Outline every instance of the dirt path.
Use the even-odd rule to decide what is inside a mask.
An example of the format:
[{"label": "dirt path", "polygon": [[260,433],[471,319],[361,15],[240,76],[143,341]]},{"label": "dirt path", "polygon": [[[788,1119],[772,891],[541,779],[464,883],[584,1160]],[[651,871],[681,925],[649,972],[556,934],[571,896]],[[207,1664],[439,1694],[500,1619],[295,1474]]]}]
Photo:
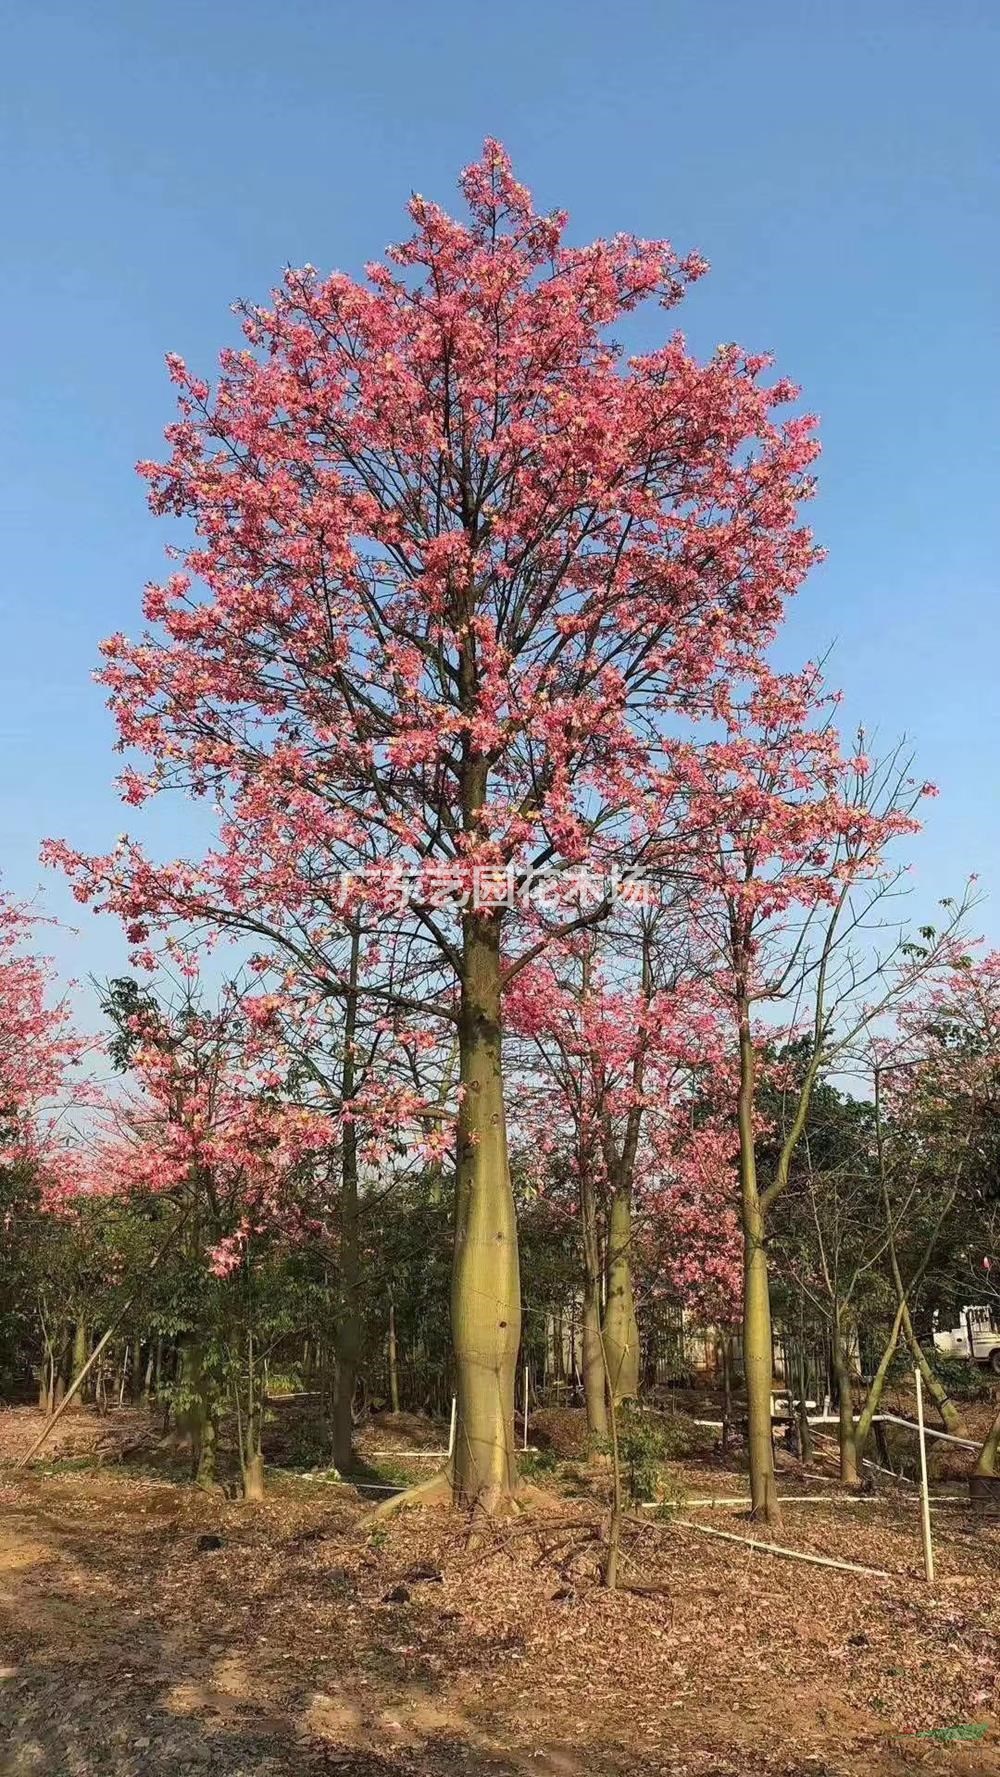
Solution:
[{"label": "dirt path", "polygon": [[[473,1544],[448,1515],[409,1516],[373,1538],[353,1497],[297,1482],[254,1511],[159,1482],[82,1472],[0,1485],[0,1774],[9,1777],[180,1777],[196,1771],[231,1776],[451,1777],[480,1772],[502,1777],[735,1777],[746,1772],[784,1777],[995,1776],[1000,1767],[997,1696],[996,1546],[988,1573],[960,1539],[941,1546],[942,1586],[929,1602],[914,1579],[912,1526],[879,1507],[880,1523],[815,1510],[797,1534],[805,1547],[847,1536],[862,1562],[876,1549],[900,1577],[867,1588],[842,1575],[784,1564],[664,1526],[631,1533],[632,1570],[663,1593],[611,1597],[593,1585],[594,1544],[586,1539],[587,1509],[555,1502],[551,1513]],[[908,1731],[951,1725],[985,1726],[980,1745],[939,1744]],[[712,1523],[738,1528],[739,1519],[715,1512]]]}]

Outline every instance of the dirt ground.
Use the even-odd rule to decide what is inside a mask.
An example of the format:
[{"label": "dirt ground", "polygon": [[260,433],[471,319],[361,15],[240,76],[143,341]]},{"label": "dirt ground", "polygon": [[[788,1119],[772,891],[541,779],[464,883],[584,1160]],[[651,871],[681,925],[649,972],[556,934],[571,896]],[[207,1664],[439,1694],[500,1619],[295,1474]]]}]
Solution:
[{"label": "dirt ground", "polygon": [[[744,1507],[709,1509],[694,1502],[745,1493],[745,1475],[717,1457],[675,1465],[672,1487],[687,1500],[670,1517],[638,1515],[625,1534],[624,1591],[611,1596],[596,1583],[601,1502],[550,1488],[519,1518],[478,1535],[448,1512],[409,1512],[373,1525],[370,1501],[315,1478],[280,1474],[265,1505],[253,1509],[132,1466],[148,1447],[146,1415],[70,1415],[45,1468],[18,1476],[10,1465],[40,1423],[31,1409],[0,1414],[0,1772],[7,1777],[184,1777],[189,1771],[231,1777],[444,1777],[483,1772],[499,1777],[751,1777],[993,1776],[1000,1771],[1000,1526],[971,1521],[960,1484],[943,1482],[934,1516],[938,1574],[933,1590],[923,1580],[916,1496],[893,1488],[861,1504],[788,1505],[781,1543],[888,1571],[885,1579],[782,1560],[687,1528],[678,1518],[749,1537]],[[819,1461],[810,1480],[789,1464],[781,1488],[788,1497],[832,1492]],[[414,1428],[377,1426],[365,1435],[370,1452],[409,1442]]]}]

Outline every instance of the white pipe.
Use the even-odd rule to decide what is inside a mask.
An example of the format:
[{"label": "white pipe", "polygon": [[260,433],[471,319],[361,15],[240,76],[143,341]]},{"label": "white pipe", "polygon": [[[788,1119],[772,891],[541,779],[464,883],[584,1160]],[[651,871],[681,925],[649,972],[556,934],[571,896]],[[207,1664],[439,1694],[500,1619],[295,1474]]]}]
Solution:
[{"label": "white pipe", "polygon": [[[924,1426],[924,1436],[950,1442],[966,1448],[978,1451],[981,1447],[977,1442],[956,1436],[933,1427],[929,1428]],[[918,1432],[920,1427],[917,1422],[889,1413],[881,1413],[874,1416],[875,1420],[901,1425]]]},{"label": "white pipe", "polygon": [[887,1570],[876,1569],[827,1557],[802,1553],[773,1544],[742,1536],[738,1534],[719,1530],[687,1520],[676,1518],[670,1521],[677,1525],[706,1535],[785,1558],[862,1574],[871,1577],[892,1578]]},{"label": "white pipe", "polygon": [[[809,1496],[783,1496],[778,1500],[779,1506],[829,1504],[853,1506],[877,1503],[874,1496],[813,1495]],[[752,1506],[750,1495],[688,1499],[684,1501],[685,1508],[725,1508],[739,1506]],[[664,1503],[659,1501],[640,1502],[640,1509],[661,1509]]]}]

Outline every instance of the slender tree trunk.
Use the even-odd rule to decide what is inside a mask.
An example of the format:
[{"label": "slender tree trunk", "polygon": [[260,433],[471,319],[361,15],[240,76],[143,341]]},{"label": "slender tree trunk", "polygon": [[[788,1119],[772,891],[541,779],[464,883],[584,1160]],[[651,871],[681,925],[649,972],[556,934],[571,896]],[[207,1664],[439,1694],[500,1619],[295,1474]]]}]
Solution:
[{"label": "slender tree trunk", "polygon": [[185,1341],[181,1349],[181,1382],[184,1403],[179,1416],[179,1429],[188,1441],[191,1457],[192,1477],[199,1488],[210,1489],[214,1486],[216,1477],[218,1406],[212,1379],[205,1364],[203,1348],[196,1334]]},{"label": "slender tree trunk", "polygon": [[803,1462],[811,1462],[814,1451],[814,1444],[812,1428],[809,1422],[807,1399],[808,1388],[804,1347],[802,1338],[800,1317],[800,1335],[797,1354],[797,1381],[798,1403],[799,1445],[800,1457]]},{"label": "slender tree trunk", "polygon": [[744,1245],[744,1285],[743,1350],[748,1413],[748,1444],[751,1496],[751,1517],[777,1527],[782,1522],[775,1481],[771,1415],[771,1399],[773,1379],[773,1346],[765,1227],[757,1181],[754,1125],[755,1057],[749,1021],[749,1007],[745,1002],[740,1009],[740,1076],[738,1110],[742,1220]]},{"label": "slender tree trunk", "polygon": [[[83,1369],[90,1354],[91,1342],[90,1329],[81,1318],[75,1322],[69,1375],[74,1378]],[[75,1397],[68,1411],[72,1412],[80,1409],[84,1404],[81,1391]],[[64,1383],[63,1393],[68,1384]]]},{"label": "slender tree trunk", "polygon": [[838,1391],[840,1478],[843,1485],[856,1488],[860,1483],[858,1452],[855,1431],[852,1380],[843,1334],[841,1305],[835,1305],[832,1340],[833,1367]]},{"label": "slender tree trunk", "polygon": [[[360,1216],[356,1126],[352,1117],[343,1124],[339,1272],[340,1276],[335,1348],[332,1427],[332,1449],[334,1466],[342,1473],[353,1469],[353,1431],[352,1408],[360,1357]],[[346,996],[341,1094],[343,1107],[351,1107],[355,1091],[355,1045],[357,1018],[357,997],[360,945],[360,920],[356,918],[352,930],[348,992]]]},{"label": "slender tree trunk", "polygon": [[997,1457],[1000,1450],[1000,1410],[997,1411],[978,1456],[973,1472],[977,1476],[995,1477],[996,1473]]},{"label": "slender tree trunk", "polygon": [[600,1254],[597,1223],[597,1209],[593,1174],[581,1155],[580,1174],[580,1202],[583,1257],[582,1357],[584,1391],[588,1429],[592,1436],[603,1441],[608,1437],[608,1418],[604,1355],[602,1345],[600,1302]]},{"label": "slender tree trunk", "polygon": [[452,1482],[455,1501],[493,1511],[513,1495],[517,1479],[514,1430],[515,1372],[521,1321],[516,1221],[509,1169],[503,1096],[500,1007],[500,921],[497,913],[473,909],[464,914],[459,1054],[461,1089],[457,1137],[455,1253],[452,1286],[452,1320],[458,1408]]},{"label": "slender tree trunk", "polygon": [[931,1366],[913,1327],[908,1307],[904,1302],[902,1325],[903,1333],[915,1364],[919,1368],[924,1386],[937,1408],[945,1428],[953,1435],[964,1436],[964,1423],[959,1409],[948,1394],[947,1390]]},{"label": "slender tree trunk", "polygon": [[732,1423],[732,1337],[727,1333],[723,1336],[721,1348],[723,1388],[723,1414],[721,1448],[724,1455],[728,1453]]},{"label": "slender tree trunk", "polygon": [[607,1294],[603,1324],[603,1337],[612,1394],[615,1402],[637,1398],[639,1387],[639,1336],[635,1311],[632,1274],[632,1242],[633,1236],[630,1194],[623,1184],[613,1190],[610,1204],[608,1249]]},{"label": "slender tree trunk", "polygon": [[394,1301],[390,1297],[388,1317],[388,1335],[387,1348],[390,1406],[393,1414],[400,1414],[400,1401]]},{"label": "slender tree trunk", "polygon": [[247,1363],[248,1389],[248,1410],[246,1424],[241,1433],[240,1451],[243,1495],[247,1502],[260,1502],[265,1496],[265,1469],[262,1445],[264,1396],[261,1378],[258,1374],[253,1339],[251,1334],[248,1340]]},{"label": "slender tree trunk", "polygon": [[[887,1341],[874,1376],[868,1388],[856,1422],[852,1420],[850,1438],[853,1462],[848,1462],[846,1473],[843,1453],[846,1430],[842,1390],[840,1411],[841,1421],[841,1479],[848,1485],[860,1484],[862,1467],[874,1418],[879,1409],[887,1376],[899,1342],[905,1303],[899,1303]],[[850,1400],[850,1380],[848,1375],[847,1392]],[[843,1341],[841,1337],[840,1348],[843,1354]],[[846,1370],[846,1355],[843,1359]]]}]

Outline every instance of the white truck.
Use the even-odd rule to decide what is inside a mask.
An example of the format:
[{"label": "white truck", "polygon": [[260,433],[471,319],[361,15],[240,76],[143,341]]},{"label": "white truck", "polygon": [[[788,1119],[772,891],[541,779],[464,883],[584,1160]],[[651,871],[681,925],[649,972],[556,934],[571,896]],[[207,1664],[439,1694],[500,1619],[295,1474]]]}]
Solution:
[{"label": "white truck", "polygon": [[933,1335],[934,1348],[945,1358],[972,1360],[981,1365],[990,1367],[995,1373],[1000,1373],[1000,1330],[996,1327],[992,1308],[974,1305],[963,1307],[960,1312],[960,1324],[950,1329],[938,1329],[936,1325]]}]

